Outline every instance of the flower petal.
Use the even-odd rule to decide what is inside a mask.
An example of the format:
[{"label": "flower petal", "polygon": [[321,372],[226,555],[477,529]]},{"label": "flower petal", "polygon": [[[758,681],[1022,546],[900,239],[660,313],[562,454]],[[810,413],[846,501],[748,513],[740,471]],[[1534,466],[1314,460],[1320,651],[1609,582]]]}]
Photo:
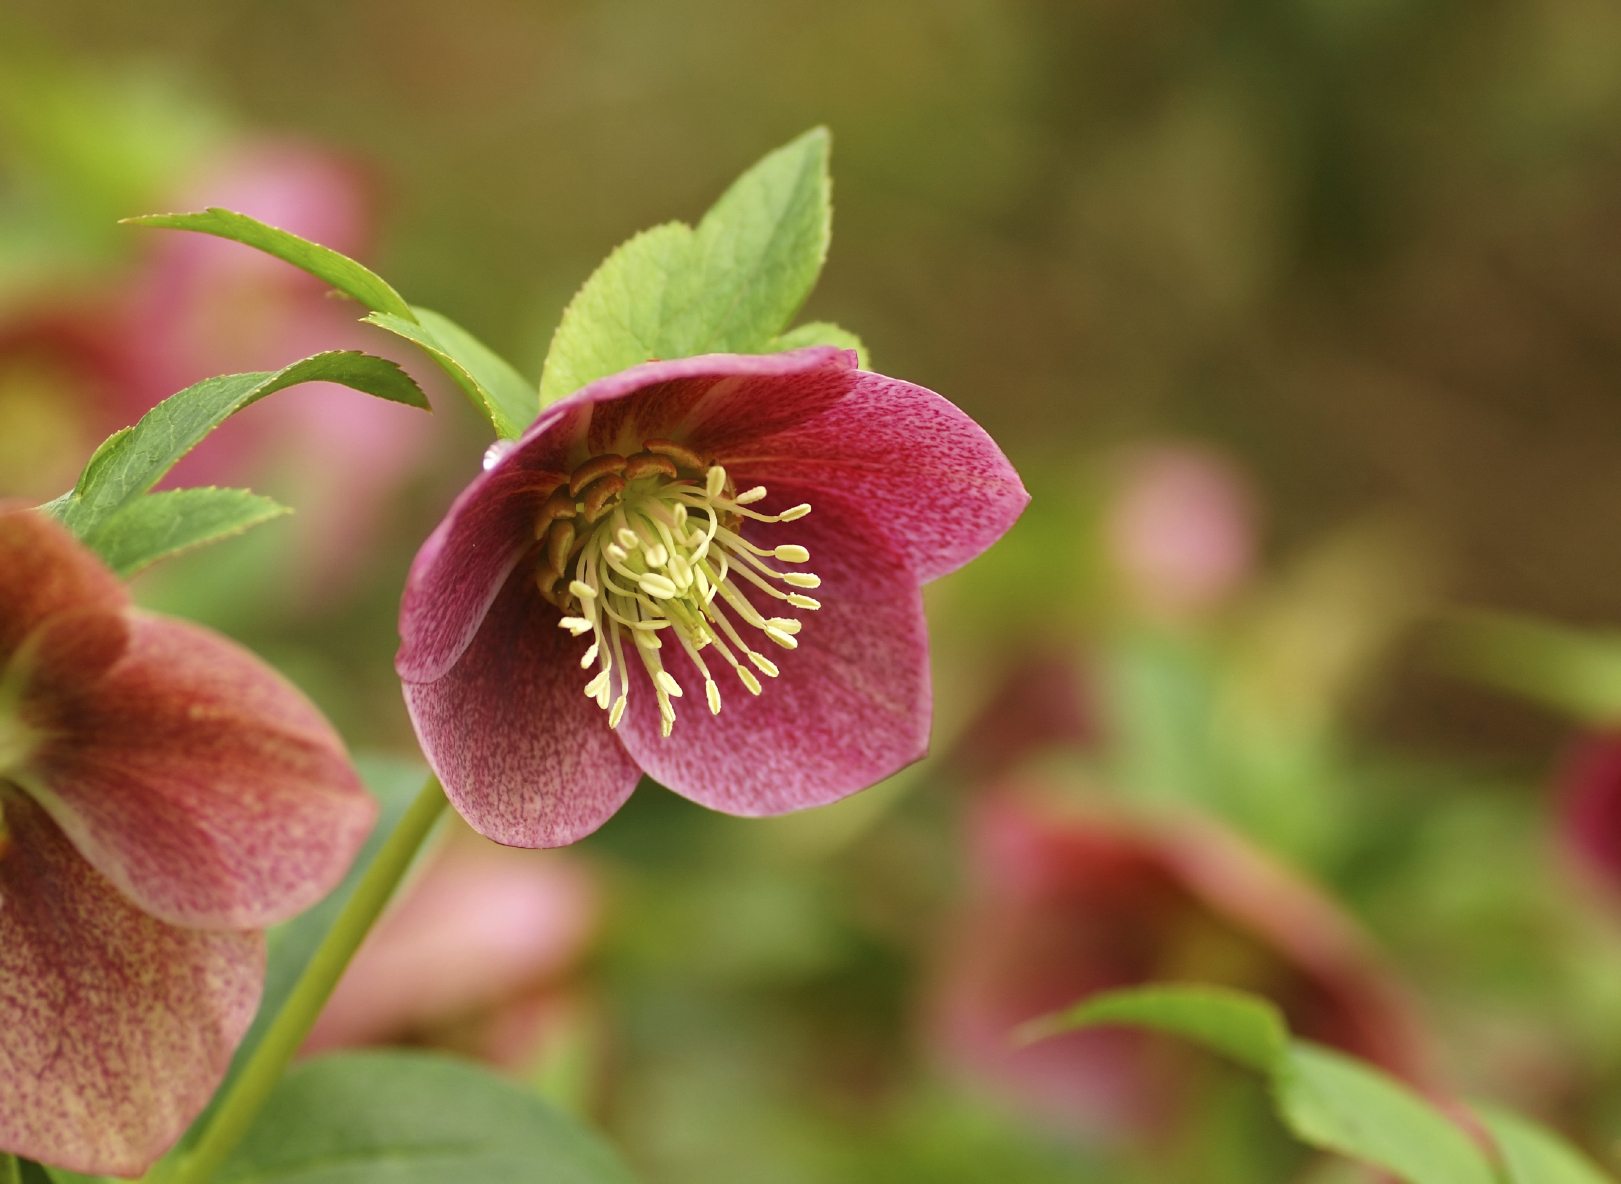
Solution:
[{"label": "flower petal", "polygon": [[64,527],[36,510],[13,503],[0,503],[0,668],[16,652],[26,638],[48,617],[67,610],[120,609],[128,603],[127,593],[114,575]]},{"label": "flower petal", "polygon": [[555,847],[571,843],[600,827],[628,799],[641,773],[608,726],[606,714],[582,693],[589,676],[577,664],[584,645],[558,627],[559,612],[538,596],[526,574],[514,574],[491,607],[477,635],[450,672],[433,682],[405,682],[405,698],[418,736],[453,805],[476,830],[497,842],[520,847]]},{"label": "flower petal", "polygon": [[508,452],[494,468],[474,478],[415,556],[406,583],[400,611],[401,646],[396,657],[396,670],[404,680],[423,682],[441,677],[462,656],[511,571],[533,543],[532,529],[538,510],[553,487],[566,475],[535,461],[539,442],[526,437],[526,445]]},{"label": "flower petal", "polygon": [[[890,546],[906,558],[919,579],[928,581],[955,569],[982,552],[1014,523],[1029,499],[1015,470],[996,444],[970,417],[934,391],[880,375],[855,371],[845,397],[806,420],[767,434],[710,444],[695,433],[691,442],[710,448],[742,488],[759,482],[772,490],[789,483],[814,491],[806,497],[819,514],[836,502],[861,509]],[[782,384],[764,393],[777,400],[796,400],[800,394],[792,384]],[[764,397],[756,397],[747,414],[772,418]]]},{"label": "flower petal", "polygon": [[104,678],[62,695],[52,706],[55,735],[17,779],[46,808],[85,858],[145,910],[170,923],[207,928],[257,928],[292,916],[325,894],[342,876],[372,825],[377,810],[346,759],[341,742],[320,714],[298,691],[246,650],[190,624],[130,612],[130,649]]},{"label": "flower petal", "polygon": [[205,932],[171,927],[145,914],[85,862],[41,809],[25,799],[9,795],[1,801],[10,848],[0,855],[0,1149],[80,1172],[138,1175],[162,1154],[208,1101],[254,1014],[263,971],[263,939],[258,933]]},{"label": "flower petal", "polygon": [[[525,435],[523,446],[542,434],[555,438],[564,423],[592,453],[638,447],[643,439],[680,430],[683,438],[725,441],[744,424],[748,435],[767,434],[796,423],[842,397],[854,364],[854,355],[838,348],[821,346],[765,355],[711,354],[642,364],[593,382],[548,408]],[[581,435],[582,411],[590,407],[589,428]]]},{"label": "flower petal", "polygon": [[[872,533],[858,513],[846,509],[804,518],[780,529],[785,537],[810,549],[809,568],[822,577],[821,610],[805,613],[798,648],[789,654],[761,641],[780,670],[778,678],[764,678],[761,696],[751,696],[712,649],[703,654],[722,691],[722,711],[712,716],[704,703],[701,678],[678,647],[667,642],[661,652],[665,665],[686,690],[671,737],[661,737],[655,696],[645,676],[632,690],[621,730],[625,746],[653,778],[691,800],[730,814],[753,816],[776,814],[834,801],[875,783],[922,756],[927,748],[931,703],[926,632],[917,579],[885,544],[862,546]],[[765,614],[796,611],[764,599],[754,601]]]}]

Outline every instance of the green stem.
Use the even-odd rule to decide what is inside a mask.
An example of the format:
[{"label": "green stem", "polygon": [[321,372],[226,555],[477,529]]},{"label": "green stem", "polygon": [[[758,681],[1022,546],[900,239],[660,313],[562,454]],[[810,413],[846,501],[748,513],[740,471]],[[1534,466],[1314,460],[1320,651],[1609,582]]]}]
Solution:
[{"label": "green stem", "polygon": [[446,798],[436,778],[430,777],[372,862],[244,1068],[224,1096],[202,1136],[173,1172],[169,1184],[207,1184],[248,1130],[307,1035],[347,965],[394,892],[446,806]]}]

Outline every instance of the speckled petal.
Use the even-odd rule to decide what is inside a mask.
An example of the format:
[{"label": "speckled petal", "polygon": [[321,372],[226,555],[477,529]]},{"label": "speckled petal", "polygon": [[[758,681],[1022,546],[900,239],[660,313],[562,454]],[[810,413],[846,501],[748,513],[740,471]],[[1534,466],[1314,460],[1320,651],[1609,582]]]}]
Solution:
[{"label": "speckled petal", "polygon": [[84,857],[142,908],[170,923],[207,928],[257,928],[290,917],[321,897],[341,878],[373,823],[376,807],[349,764],[337,735],[301,694],[247,651],[209,632],[184,623],[130,612],[130,649],[105,676],[44,704],[58,738],[41,750],[16,780],[46,808]]},{"label": "speckled petal", "polygon": [[[820,610],[804,613],[756,598],[763,611],[802,618],[798,649],[787,653],[745,627],[780,670],[779,678],[762,678],[763,694],[752,697],[718,655],[706,650],[704,655],[722,691],[722,711],[712,716],[705,705],[702,681],[684,654],[668,643],[662,652],[667,667],[685,689],[671,737],[660,737],[656,701],[645,674],[633,689],[621,729],[626,747],[652,777],[692,800],[726,813],[749,816],[771,815],[834,801],[875,783],[922,756],[927,748],[931,703],[926,632],[917,578],[884,545],[858,546],[871,529],[854,511],[817,509],[810,517],[772,529],[770,541],[793,541],[810,549],[808,568],[821,576]],[[774,493],[773,504],[787,505],[804,498],[804,491],[788,487]]]},{"label": "speckled petal", "polygon": [[170,927],[139,910],[79,856],[44,812],[27,800],[6,794],[0,801],[11,837],[9,850],[0,856],[0,1149],[79,1172],[139,1175],[171,1145],[212,1095],[257,1007],[263,968],[263,939],[258,933],[207,932]]},{"label": "speckled petal", "polygon": [[577,663],[585,645],[558,627],[559,612],[538,596],[528,578],[515,574],[490,609],[480,630],[451,672],[433,682],[404,684],[406,702],[423,749],[457,810],[481,834],[510,846],[553,847],[569,844],[600,827],[629,797],[641,773],[607,725],[606,714],[582,693],[589,676]]},{"label": "speckled petal", "polygon": [[[992,439],[966,414],[933,391],[881,375],[855,371],[844,397],[807,419],[780,430],[709,446],[742,487],[759,482],[772,489],[789,483],[813,491],[807,498],[819,513],[839,502],[862,508],[872,523],[872,535],[846,543],[853,547],[880,539],[907,559],[918,579],[927,581],[955,569],[981,553],[1013,524],[1029,500],[1016,471]],[[783,384],[757,396],[749,414],[769,423],[773,411],[766,399],[795,400],[799,394],[793,384]]]},{"label": "speckled petal", "polygon": [[401,604],[400,625],[401,645],[396,657],[396,669],[403,680],[428,681],[442,676],[462,656],[514,566],[534,543],[532,530],[539,508],[563,474],[533,463],[545,442],[530,435],[521,446],[508,452],[491,470],[479,474],[463,492],[420,549],[411,566]]}]

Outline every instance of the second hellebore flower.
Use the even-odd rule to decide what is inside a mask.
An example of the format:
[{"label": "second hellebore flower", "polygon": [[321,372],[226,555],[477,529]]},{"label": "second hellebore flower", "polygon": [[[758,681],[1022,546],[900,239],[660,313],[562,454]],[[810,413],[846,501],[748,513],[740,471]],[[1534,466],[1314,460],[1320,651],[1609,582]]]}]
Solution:
[{"label": "second hellebore flower", "polygon": [[416,557],[403,596],[398,667],[417,732],[453,803],[479,832],[511,846],[563,846],[598,828],[626,800],[643,772],[694,801],[734,815],[768,815],[833,801],[877,781],[923,754],[931,703],[920,585],[971,560],[1009,527],[1028,499],[1007,458],[974,422],[935,392],[856,368],[853,353],[820,347],[767,356],[716,355],[644,364],[592,383],[549,408],[466,489]]},{"label": "second hellebore flower", "polygon": [[257,1007],[263,972],[263,928],[309,906],[336,884],[363,840],[376,813],[328,724],[301,695],[248,652],[198,627],[134,610],[120,582],[60,526],[30,508],[0,506],[0,1149],[76,1171],[138,1175],[176,1139],[216,1088]]}]

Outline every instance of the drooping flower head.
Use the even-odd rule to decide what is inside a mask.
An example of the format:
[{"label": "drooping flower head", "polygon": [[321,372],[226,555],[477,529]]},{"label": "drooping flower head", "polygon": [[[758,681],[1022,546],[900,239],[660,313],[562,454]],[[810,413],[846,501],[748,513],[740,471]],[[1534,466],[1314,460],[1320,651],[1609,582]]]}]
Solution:
[{"label": "drooping flower head", "polygon": [[213,1093],[256,1009],[262,980],[263,927],[295,914],[329,890],[352,860],[376,813],[328,724],[300,694],[246,651],[200,628],[134,610],[118,580],[62,528],[32,509],[0,506],[0,1149],[77,1171],[139,1174],[172,1143]]},{"label": "drooping flower head", "polygon": [[1005,456],[975,423],[935,392],[856,368],[854,354],[828,347],[764,356],[718,355],[649,363],[594,382],[546,410],[518,442],[497,449],[415,558],[403,599],[398,667],[417,734],[456,807],[484,835],[515,846],[562,846],[599,827],[628,797],[643,771],[690,799],[729,813],[762,816],[835,800],[877,781],[924,752],[931,696],[920,586],[975,556],[1009,528],[1028,498]]}]

